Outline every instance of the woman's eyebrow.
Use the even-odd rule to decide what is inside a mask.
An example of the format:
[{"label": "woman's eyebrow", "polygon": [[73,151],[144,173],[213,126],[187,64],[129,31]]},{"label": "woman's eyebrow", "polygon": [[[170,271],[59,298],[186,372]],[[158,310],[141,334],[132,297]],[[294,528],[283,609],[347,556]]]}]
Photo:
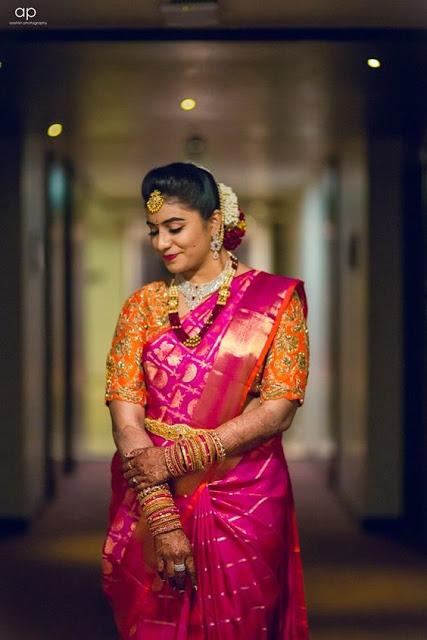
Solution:
[{"label": "woman's eyebrow", "polygon": [[[185,221],[185,219],[177,217],[172,217],[163,221],[161,224],[167,224],[172,222],[181,221]],[[147,224],[153,226],[157,227],[158,225],[155,224],[155,223],[148,221],[147,220]]]}]

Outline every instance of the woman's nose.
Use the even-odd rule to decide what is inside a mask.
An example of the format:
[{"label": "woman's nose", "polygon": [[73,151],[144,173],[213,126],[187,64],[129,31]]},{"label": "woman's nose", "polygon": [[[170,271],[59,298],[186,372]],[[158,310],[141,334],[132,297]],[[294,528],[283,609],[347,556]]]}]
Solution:
[{"label": "woman's nose", "polygon": [[160,229],[159,234],[157,240],[158,238],[158,249],[160,250],[164,250],[168,248],[171,244],[171,240],[170,236],[167,231],[161,231]]}]

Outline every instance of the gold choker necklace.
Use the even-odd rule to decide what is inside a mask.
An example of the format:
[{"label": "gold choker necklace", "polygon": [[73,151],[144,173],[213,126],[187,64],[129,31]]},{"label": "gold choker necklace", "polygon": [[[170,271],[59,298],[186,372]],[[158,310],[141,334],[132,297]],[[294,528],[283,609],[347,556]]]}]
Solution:
[{"label": "gold choker necklace", "polygon": [[200,284],[194,284],[184,278],[179,273],[176,279],[178,283],[177,287],[184,297],[186,303],[190,310],[192,310],[202,302],[206,298],[220,288],[227,278],[232,269],[231,257],[229,255],[224,268],[221,273],[209,282]]},{"label": "gold choker necklace", "polygon": [[211,325],[227,302],[230,293],[231,283],[237,269],[238,264],[238,260],[233,254],[229,253],[231,266],[227,273],[226,277],[220,286],[216,303],[214,307],[201,329],[195,334],[191,336],[183,329],[178,312],[179,299],[178,294],[178,290],[174,277],[168,289],[168,296],[169,318],[171,327],[178,338],[185,346],[192,348],[198,346]]}]

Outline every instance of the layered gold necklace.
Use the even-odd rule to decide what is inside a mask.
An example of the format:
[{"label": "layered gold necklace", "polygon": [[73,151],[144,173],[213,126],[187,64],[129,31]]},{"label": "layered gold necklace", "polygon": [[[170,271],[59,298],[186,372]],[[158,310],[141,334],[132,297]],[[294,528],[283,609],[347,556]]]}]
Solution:
[{"label": "layered gold necklace", "polygon": [[[168,310],[170,323],[171,327],[180,341],[187,347],[194,348],[199,345],[202,339],[215,319],[226,304],[230,294],[231,283],[236,272],[238,264],[238,260],[233,254],[229,253],[230,264],[228,268],[226,267],[220,275],[220,279],[216,278],[213,282],[219,281],[218,296],[214,307],[202,327],[198,332],[191,336],[183,329],[180,319],[178,311],[179,302],[178,289],[175,277],[173,278],[168,290]],[[211,285],[211,283],[206,284]]]}]

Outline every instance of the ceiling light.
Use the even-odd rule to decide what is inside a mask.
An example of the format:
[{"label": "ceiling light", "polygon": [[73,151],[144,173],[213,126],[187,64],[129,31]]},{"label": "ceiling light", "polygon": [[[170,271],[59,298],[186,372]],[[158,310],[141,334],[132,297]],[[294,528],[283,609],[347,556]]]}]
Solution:
[{"label": "ceiling light", "polygon": [[164,0],[161,4],[161,11],[164,17],[166,26],[175,27],[195,27],[214,26],[219,23],[219,15],[218,0]]},{"label": "ceiling light", "polygon": [[54,123],[49,126],[47,130],[47,135],[50,137],[55,137],[59,136],[62,132],[63,128],[62,124],[58,123]]},{"label": "ceiling light", "polygon": [[381,65],[381,63],[379,59],[375,58],[369,58],[367,61],[368,66],[372,68],[379,68]]},{"label": "ceiling light", "polygon": [[196,101],[192,98],[186,98],[182,100],[181,99],[180,105],[181,109],[186,110],[184,111],[189,111],[195,108],[196,104]]}]

